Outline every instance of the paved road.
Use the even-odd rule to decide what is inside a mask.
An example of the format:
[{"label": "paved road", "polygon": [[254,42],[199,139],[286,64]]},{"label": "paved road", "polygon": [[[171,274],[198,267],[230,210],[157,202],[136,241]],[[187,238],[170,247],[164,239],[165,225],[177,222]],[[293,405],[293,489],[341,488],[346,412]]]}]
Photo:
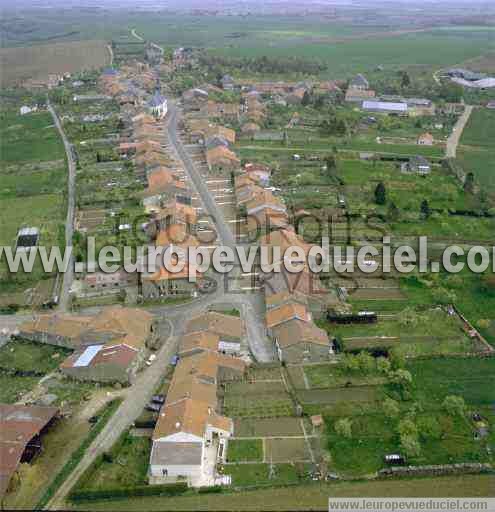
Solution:
[{"label": "paved road", "polygon": [[65,481],[45,508],[51,510],[65,509],[64,501],[71,489],[86,470],[93,462],[98,455],[110,449],[120,436],[142,413],[143,405],[148,402],[158,386],[163,375],[167,364],[170,359],[177,351],[178,340],[182,332],[180,331],[174,333],[157,354],[156,362],[139,375],[136,381],[127,393],[122,404],[111,418],[100,434],[96,437],[75,469]]},{"label": "paved road", "polygon": [[[67,212],[65,234],[65,241],[66,247],[72,246],[73,235],[75,216],[75,193],[76,171],[76,163],[73,154],[72,146],[66,136],[59,118],[55,110],[48,100],[47,106],[53,118],[55,124],[63,141],[64,146],[67,158],[68,168],[68,187]],[[71,256],[67,270],[64,275],[59,297],[59,309],[62,311],[68,311],[70,300],[70,290],[74,276],[74,258]]]},{"label": "paved road", "polygon": [[[233,234],[221,210],[217,205],[207,186],[178,137],[177,132],[177,119],[178,113],[176,107],[172,104],[169,108],[169,115],[167,124],[169,139],[199,195],[205,209],[211,217],[217,231],[220,240],[223,245],[229,247],[235,251],[237,244]],[[267,337],[264,322],[264,307],[262,303],[261,293],[253,293],[249,294],[241,293],[222,297],[223,303],[228,299],[242,308],[247,330],[248,343],[252,354],[258,362],[271,362],[276,358],[272,343]]]},{"label": "paved road", "polygon": [[177,135],[177,108],[172,104],[169,109],[170,113],[168,124],[168,130],[169,138],[183,164],[185,169],[198,193],[200,197],[204,207],[212,218],[217,230],[218,235],[223,245],[227,246],[235,250],[236,244],[233,234],[221,210],[210,193],[206,184],[194,165],[188,153],[187,153]]},{"label": "paved road", "polygon": [[473,106],[467,105],[462,115],[461,115],[453,129],[452,133],[447,141],[446,150],[446,158],[456,158],[457,148],[461,138],[464,129],[471,115],[473,110]]}]

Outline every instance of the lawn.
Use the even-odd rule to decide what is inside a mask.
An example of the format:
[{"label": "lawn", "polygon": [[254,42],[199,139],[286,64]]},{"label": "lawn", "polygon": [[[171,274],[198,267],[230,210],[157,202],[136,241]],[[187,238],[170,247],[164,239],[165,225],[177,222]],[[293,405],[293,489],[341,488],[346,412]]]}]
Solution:
[{"label": "lawn", "polygon": [[261,462],[263,459],[263,454],[262,439],[256,439],[248,440],[244,439],[232,439],[228,445],[228,451],[227,462]]},{"label": "lawn", "polygon": [[24,371],[30,372],[31,371],[42,374],[46,374],[56,369],[59,365],[71,351],[63,348],[31,342],[23,341],[13,341],[0,348],[0,366],[4,369]]},{"label": "lawn", "polygon": [[278,436],[299,436],[303,435],[300,418],[292,417],[278,417],[276,418],[240,418],[235,420],[235,426],[234,431],[236,436],[241,437],[255,437]]},{"label": "lawn", "polygon": [[78,490],[90,490],[113,489],[117,488],[130,487],[147,484],[147,474],[151,449],[151,439],[144,437],[133,437],[129,433],[125,433],[108,454],[98,458],[97,460],[84,476],[78,484]]},{"label": "lawn", "polygon": [[304,465],[288,464],[273,464],[273,472],[270,471],[270,464],[241,464],[237,465],[224,465],[224,474],[229,474],[232,478],[232,485],[235,487],[248,487],[252,486],[267,487],[292,484],[296,484],[305,478],[306,469]]},{"label": "lawn", "polygon": [[351,386],[376,385],[384,384],[387,380],[384,376],[377,373],[366,375],[350,372],[341,365],[331,364],[324,364],[322,365],[316,365],[301,367],[306,375],[309,384],[311,388],[337,388],[346,386],[349,382]]}]

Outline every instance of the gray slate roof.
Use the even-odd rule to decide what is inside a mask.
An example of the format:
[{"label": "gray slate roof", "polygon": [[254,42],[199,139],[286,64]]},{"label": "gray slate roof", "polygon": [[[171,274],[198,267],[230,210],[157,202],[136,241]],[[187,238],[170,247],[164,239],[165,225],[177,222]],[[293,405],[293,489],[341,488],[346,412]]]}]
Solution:
[{"label": "gray slate roof", "polygon": [[153,445],[150,464],[153,465],[201,465],[202,449],[202,443],[182,442],[165,442],[155,441]]}]

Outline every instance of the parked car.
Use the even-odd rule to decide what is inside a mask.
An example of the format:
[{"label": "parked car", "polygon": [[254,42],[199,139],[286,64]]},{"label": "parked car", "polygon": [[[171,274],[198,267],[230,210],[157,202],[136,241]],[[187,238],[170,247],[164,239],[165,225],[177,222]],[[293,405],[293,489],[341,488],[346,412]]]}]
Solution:
[{"label": "parked car", "polygon": [[161,405],[156,403],[148,403],[145,407],[146,410],[153,412],[159,412],[161,409]]},{"label": "parked car", "polygon": [[165,396],[162,394],[152,395],[151,401],[154,403],[160,404],[164,404],[165,402]]}]

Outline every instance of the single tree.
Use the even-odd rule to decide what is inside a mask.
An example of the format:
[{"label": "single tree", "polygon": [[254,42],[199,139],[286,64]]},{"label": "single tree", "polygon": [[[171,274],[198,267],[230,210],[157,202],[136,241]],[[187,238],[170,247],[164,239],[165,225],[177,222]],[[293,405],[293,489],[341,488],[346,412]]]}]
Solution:
[{"label": "single tree", "polygon": [[384,413],[387,418],[393,419],[398,417],[400,412],[399,403],[396,401],[392,399],[387,397],[384,401],[382,406],[383,408]]},{"label": "single tree", "polygon": [[401,88],[404,89],[410,87],[411,83],[411,79],[407,71],[403,71],[402,73],[401,82]]},{"label": "single tree", "polygon": [[352,439],[352,422],[350,419],[346,418],[342,418],[337,421],[334,426],[335,432],[339,435],[348,439]]},{"label": "single tree", "polygon": [[401,446],[405,453],[410,457],[416,457],[420,455],[421,451],[421,446],[419,442],[417,437],[410,435],[405,435],[400,438],[401,442]]},{"label": "single tree", "polygon": [[425,199],[421,202],[420,211],[424,219],[428,219],[430,217],[431,213],[431,212],[428,201]]},{"label": "single tree", "polygon": [[397,429],[401,437],[404,436],[412,436],[417,437],[418,433],[418,429],[415,423],[410,419],[404,419],[399,422]]},{"label": "single tree", "polygon": [[470,172],[466,175],[463,187],[464,191],[471,194],[474,193],[475,184],[474,173]]},{"label": "single tree", "polygon": [[310,93],[306,90],[303,95],[301,102],[302,106],[308,106],[311,102],[311,97]]},{"label": "single tree", "polygon": [[375,189],[374,196],[375,194],[375,203],[378,205],[385,205],[386,203],[386,188],[383,182],[379,182]]},{"label": "single tree", "polygon": [[464,416],[466,412],[466,405],[464,399],[460,396],[452,395],[448,395],[445,399],[442,405],[449,415],[454,416]]},{"label": "single tree", "polygon": [[379,357],[376,361],[376,366],[379,373],[384,374],[388,374],[391,368],[391,364],[390,362],[387,358],[383,357]]}]

